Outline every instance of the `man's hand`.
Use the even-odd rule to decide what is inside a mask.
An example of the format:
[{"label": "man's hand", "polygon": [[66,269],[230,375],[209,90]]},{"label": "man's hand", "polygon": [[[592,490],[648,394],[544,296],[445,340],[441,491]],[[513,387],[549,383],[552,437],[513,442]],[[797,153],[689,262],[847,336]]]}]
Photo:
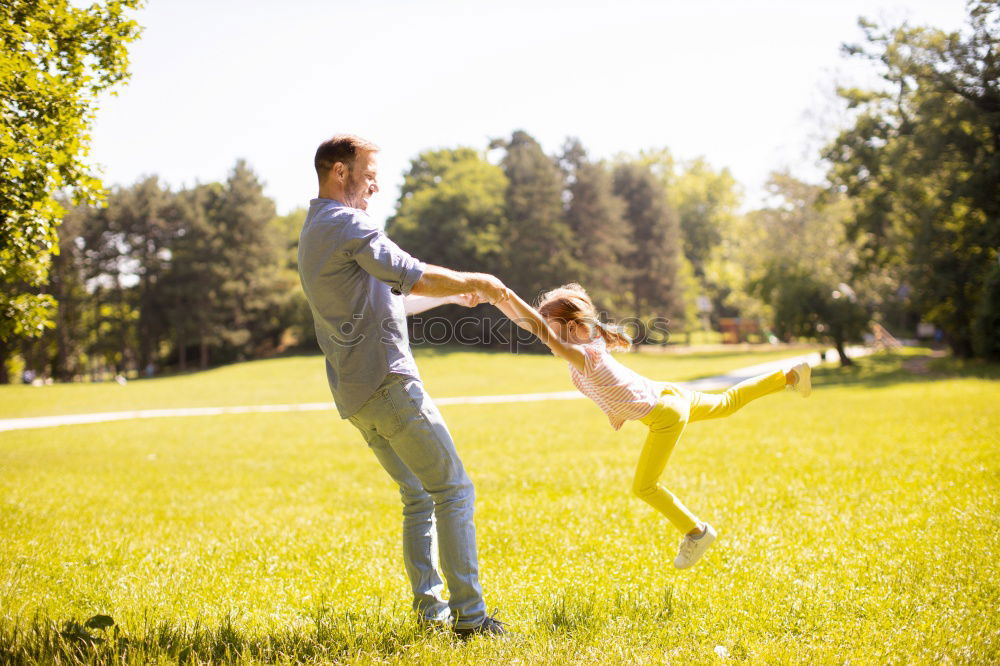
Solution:
[{"label": "man's hand", "polygon": [[483,302],[488,302],[491,304],[496,305],[509,299],[514,294],[499,279],[492,275],[486,274],[475,274],[476,279],[474,286],[476,292],[481,298]]}]

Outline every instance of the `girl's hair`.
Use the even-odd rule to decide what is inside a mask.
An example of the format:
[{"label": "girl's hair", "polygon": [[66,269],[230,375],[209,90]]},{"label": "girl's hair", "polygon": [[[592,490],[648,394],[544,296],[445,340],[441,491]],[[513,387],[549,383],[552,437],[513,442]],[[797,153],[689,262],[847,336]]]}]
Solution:
[{"label": "girl's hair", "polygon": [[603,323],[598,319],[596,309],[584,288],[577,283],[570,283],[549,291],[542,295],[537,309],[544,318],[565,322],[573,321],[584,324],[596,330],[611,350],[630,350],[632,339],[619,327]]}]

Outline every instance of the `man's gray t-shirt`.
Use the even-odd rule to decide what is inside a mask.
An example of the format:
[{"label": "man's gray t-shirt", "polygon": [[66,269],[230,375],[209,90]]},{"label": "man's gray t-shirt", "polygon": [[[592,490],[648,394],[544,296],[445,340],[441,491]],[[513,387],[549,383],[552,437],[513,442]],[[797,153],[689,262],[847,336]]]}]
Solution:
[{"label": "man's gray t-shirt", "polygon": [[298,268],[301,282],[312,311],[318,342],[325,356],[329,384],[340,416],[346,419],[362,407],[390,372],[420,378],[409,346],[402,295],[408,294],[425,270],[425,265],[401,249],[386,236],[383,229],[364,212],[334,200],[317,198],[312,200],[300,236],[298,252]]}]

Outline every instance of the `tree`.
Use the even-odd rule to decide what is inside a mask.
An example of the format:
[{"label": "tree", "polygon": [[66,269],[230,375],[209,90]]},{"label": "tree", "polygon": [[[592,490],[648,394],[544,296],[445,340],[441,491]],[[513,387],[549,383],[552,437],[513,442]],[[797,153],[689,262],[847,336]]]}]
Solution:
[{"label": "tree", "polygon": [[286,291],[279,296],[280,306],[278,312],[280,327],[283,331],[287,330],[295,346],[319,350],[311,309],[299,282],[297,249],[301,232],[307,213],[306,208],[299,208],[286,215],[275,217],[269,225],[275,244],[282,256],[280,263],[280,283],[287,287]]},{"label": "tree", "polygon": [[171,247],[171,263],[161,282],[163,306],[167,318],[179,368],[186,371],[188,363],[188,352],[191,346],[197,344],[200,352],[200,362],[203,368],[208,366],[210,345],[219,343],[213,336],[216,313],[213,306],[220,280],[216,270],[220,252],[208,213],[222,193],[223,186],[218,183],[208,183],[177,193],[177,232]]},{"label": "tree", "polygon": [[52,268],[49,275],[49,290],[58,304],[53,333],[55,337],[55,349],[51,364],[52,376],[61,381],[71,381],[80,371],[79,362],[87,336],[85,312],[88,299],[84,275],[82,244],[79,240],[87,223],[88,207],[78,206],[69,210],[58,228],[60,250],[53,258]]},{"label": "tree", "polygon": [[668,201],[665,187],[650,166],[635,162],[626,162],[615,166],[613,174],[615,193],[625,201],[625,219],[630,228],[633,250],[625,263],[630,271],[630,286],[633,314],[638,318],[656,316],[682,320],[686,313],[682,267],[683,254],[678,220]]},{"label": "tree", "polygon": [[135,325],[139,348],[134,353],[139,370],[143,369],[156,360],[160,345],[169,335],[169,324],[163,314],[165,304],[161,283],[170,265],[172,245],[178,229],[178,217],[176,205],[176,195],[160,184],[157,177],[152,176],[142,180],[131,187],[117,190],[108,206],[113,229],[120,235],[117,245],[121,248],[130,284],[134,282],[135,302],[139,315]]},{"label": "tree", "polygon": [[[108,312],[117,312],[126,318],[120,322],[104,322],[118,336],[120,364],[142,369],[155,360],[161,343],[169,336],[168,323],[164,315],[161,282],[170,265],[172,244],[178,229],[176,195],[162,186],[156,176],[150,176],[128,187],[114,187],[106,197],[106,205],[102,208],[85,209],[87,222],[81,231],[81,239],[86,257],[86,276],[91,286],[90,298],[101,299],[112,298],[119,307]],[[124,307],[127,300],[131,307]]]},{"label": "tree", "polygon": [[245,358],[278,346],[283,329],[281,316],[294,283],[284,264],[287,250],[271,226],[275,217],[274,203],[263,194],[263,186],[245,162],[239,159],[224,184],[212,183],[179,194],[177,206],[178,223],[169,270],[163,277],[162,302],[170,320],[180,368],[187,368],[187,350],[197,343],[200,368],[208,367],[214,350],[217,361]]},{"label": "tree", "polygon": [[668,149],[642,150],[633,161],[650,168],[666,189],[669,205],[677,213],[684,256],[680,267],[685,303],[685,319],[690,322],[696,320],[699,312],[698,297],[705,296],[709,298],[715,312],[724,313],[728,310],[735,314],[737,310],[724,304],[733,300],[732,281],[725,273],[716,272],[721,265],[715,259],[715,253],[724,239],[735,237],[735,231],[741,220],[737,212],[741,198],[739,187],[728,169],[716,170],[702,158],[682,161],[677,161]]},{"label": "tree", "polygon": [[108,0],[77,9],[69,0],[11,0],[0,6],[0,89],[2,128],[0,132],[0,335],[0,381],[6,381],[7,342],[15,337],[35,337],[50,325],[55,306],[51,295],[37,292],[46,282],[51,255],[58,251],[57,227],[64,211],[55,196],[58,190],[66,191],[74,203],[100,198],[100,185],[84,161],[89,148],[88,132],[99,95],[128,78],[126,45],[138,37],[139,27],[126,13],[137,8],[141,0]]},{"label": "tree", "polygon": [[828,198],[823,187],[802,182],[786,173],[775,173],[768,182],[768,190],[776,201],[774,206],[753,212],[749,217],[749,232],[740,238],[738,262],[744,267],[746,279],[745,290],[763,301],[772,309],[775,331],[779,337],[810,337],[830,340],[836,346],[842,366],[853,364],[846,352],[846,344],[859,339],[871,320],[865,305],[868,285],[858,272],[859,256],[856,246],[848,241],[846,230],[850,212],[849,202],[843,197]]},{"label": "tree", "polygon": [[721,242],[723,234],[729,231],[740,204],[738,185],[728,169],[716,171],[704,160],[699,158],[683,164],[668,190],[670,202],[677,212],[684,245],[684,252],[699,280],[706,277],[705,266],[713,249]]},{"label": "tree", "polygon": [[881,90],[840,89],[839,93],[856,113],[852,126],[840,133],[824,154],[831,164],[829,177],[834,186],[851,197],[855,206],[851,235],[864,241],[862,257],[869,266],[890,267],[911,289],[914,304],[923,317],[943,328],[955,355],[968,356],[974,353],[972,326],[988,276],[1000,249],[1000,5],[988,0],[969,1],[969,30],[962,34],[904,25],[884,30],[862,19],[865,44],[845,47],[847,54],[870,61],[886,83]]},{"label": "tree", "polygon": [[216,334],[236,357],[253,356],[259,348],[273,348],[277,346],[282,331],[279,313],[284,305],[282,300],[288,294],[290,277],[281,271],[285,248],[281,247],[270,228],[275,212],[274,202],[263,194],[263,185],[244,160],[238,160],[226,181],[225,187],[210,210],[213,234],[213,246],[219,250],[219,259],[213,267],[215,276],[221,279],[214,304],[219,322]]},{"label": "tree", "polygon": [[977,311],[973,333],[973,340],[977,355],[995,361],[1000,360],[1000,263],[994,265],[987,279]]},{"label": "tree", "polygon": [[545,154],[535,139],[525,132],[518,130],[513,133],[509,141],[493,141],[492,148],[502,147],[506,150],[501,164],[508,181],[506,196],[506,216],[509,222],[507,244],[509,267],[501,277],[521,296],[530,301],[542,291],[579,278],[583,268],[573,257],[574,239],[569,225],[564,218],[563,203],[564,182],[563,174],[555,160]]},{"label": "tree", "polygon": [[630,238],[630,230],[624,218],[625,202],[614,193],[614,183],[609,169],[603,164],[589,161],[581,143],[574,139],[566,142],[561,160],[568,184],[568,200],[565,213],[566,219],[573,236],[573,257],[581,268],[579,280],[587,289],[598,308],[617,310],[626,306],[629,272],[623,263],[634,250]]},{"label": "tree", "polygon": [[[395,214],[387,223],[388,234],[404,249],[422,260],[463,271],[486,272],[507,279],[511,266],[510,231],[505,199],[509,183],[501,167],[490,163],[480,151],[466,147],[423,152],[411,161],[410,169],[405,176]],[[434,311],[433,316],[438,322],[448,322],[449,332],[467,339],[489,327],[489,320],[496,312],[483,307],[473,311],[453,306]],[[416,329],[424,319],[415,317],[411,322],[414,340],[419,340],[423,332]],[[441,336],[444,332],[439,328],[433,335]],[[460,319],[462,329],[455,328]]]},{"label": "tree", "polygon": [[410,170],[405,176],[395,214],[387,222],[387,232],[401,247],[422,260],[460,270],[505,274],[508,266],[508,224],[504,208],[508,181],[501,168],[488,162],[481,153],[471,148],[461,147],[424,152],[411,161]]},{"label": "tree", "polygon": [[66,381],[85,371],[82,360],[88,361],[92,375],[111,369],[117,372],[142,371],[151,364],[169,364],[174,353],[183,370],[191,347],[198,346],[202,368],[214,354],[217,360],[260,355],[279,348],[292,318],[297,281],[294,252],[304,211],[277,219],[272,201],[263,195],[262,185],[246,164],[238,161],[225,184],[213,183],[174,193],[160,185],[157,177],[146,178],[128,187],[116,187],[107,194],[105,207],[73,206],[59,228],[61,252],[55,257],[48,287],[59,303],[56,329],[30,344],[21,343],[32,370],[50,366],[52,375]]},{"label": "tree", "polygon": [[58,227],[59,251],[53,255],[48,277],[47,290],[57,303],[54,326],[36,337],[20,339],[16,344],[27,369],[49,373],[53,377],[61,381],[70,381],[82,369],[81,362],[90,337],[88,314],[88,295],[86,287],[83,245],[81,236],[94,209],[84,206],[67,206],[68,212]]},{"label": "tree", "polygon": [[834,343],[842,367],[854,364],[846,352],[846,343],[858,340],[867,328],[870,318],[866,309],[857,299],[854,291],[845,282],[832,287],[800,266],[789,266],[781,264],[771,264],[761,278],[753,286],[753,290],[774,310],[774,330],[780,338],[800,337],[824,339]]}]

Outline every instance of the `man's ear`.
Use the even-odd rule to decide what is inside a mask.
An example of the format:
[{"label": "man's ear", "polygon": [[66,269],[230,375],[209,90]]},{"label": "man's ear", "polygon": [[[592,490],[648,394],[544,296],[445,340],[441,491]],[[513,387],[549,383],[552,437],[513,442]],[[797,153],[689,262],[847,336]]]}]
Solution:
[{"label": "man's ear", "polygon": [[342,162],[336,162],[332,169],[333,173],[341,185],[346,184],[349,170],[346,164]]}]

